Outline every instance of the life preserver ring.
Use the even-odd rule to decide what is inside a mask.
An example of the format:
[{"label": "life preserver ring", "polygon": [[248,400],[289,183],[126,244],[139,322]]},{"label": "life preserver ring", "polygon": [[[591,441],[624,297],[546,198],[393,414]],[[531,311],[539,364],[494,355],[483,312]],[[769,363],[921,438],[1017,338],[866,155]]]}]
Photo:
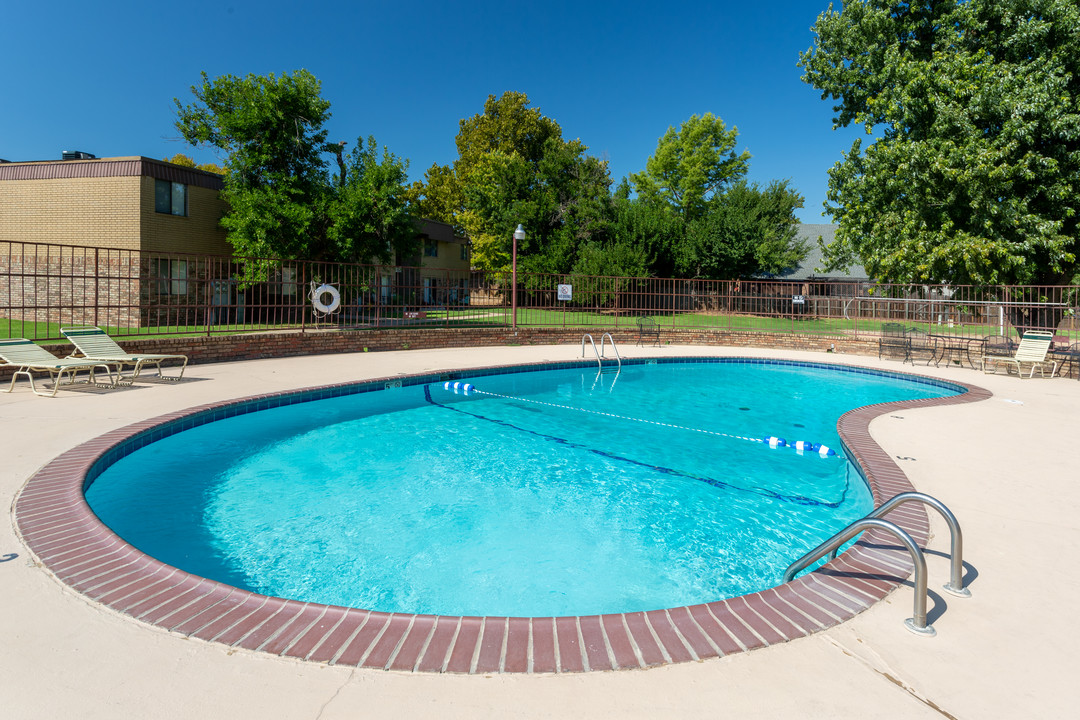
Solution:
[{"label": "life preserver ring", "polygon": [[[312,292],[311,298],[313,306],[317,311],[326,314],[332,313],[337,310],[340,305],[340,293],[335,287],[329,284],[322,284]],[[329,294],[331,298],[329,303],[324,303],[322,298],[325,294]]]}]

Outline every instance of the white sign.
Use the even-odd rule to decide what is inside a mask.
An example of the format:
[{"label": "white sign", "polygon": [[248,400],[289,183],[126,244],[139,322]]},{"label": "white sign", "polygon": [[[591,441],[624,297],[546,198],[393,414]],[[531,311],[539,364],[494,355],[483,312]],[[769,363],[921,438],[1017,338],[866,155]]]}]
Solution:
[{"label": "white sign", "polygon": [[572,300],[572,285],[568,284],[559,284],[557,288],[557,299],[560,301],[568,301]]}]

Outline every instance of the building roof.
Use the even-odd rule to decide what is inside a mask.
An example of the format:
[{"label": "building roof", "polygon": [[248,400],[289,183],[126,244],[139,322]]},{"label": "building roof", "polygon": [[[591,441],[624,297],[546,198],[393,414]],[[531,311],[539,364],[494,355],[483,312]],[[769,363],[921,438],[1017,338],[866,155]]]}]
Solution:
[{"label": "building roof", "polygon": [[824,272],[820,269],[824,267],[823,255],[818,242],[819,237],[825,245],[831,244],[835,239],[836,224],[812,224],[800,223],[797,228],[796,239],[805,241],[808,254],[799,265],[770,277],[783,280],[869,280],[868,275],[863,265],[855,264],[845,271],[839,270]]},{"label": "building roof", "polygon": [[416,218],[417,232],[421,235],[434,240],[450,243],[466,244],[469,242],[467,238],[455,235],[452,225],[444,222],[425,218]]},{"label": "building roof", "polygon": [[141,156],[126,157],[1,163],[0,168],[0,181],[50,180],[54,179],[143,176],[217,190],[224,188],[222,176],[207,172]]}]

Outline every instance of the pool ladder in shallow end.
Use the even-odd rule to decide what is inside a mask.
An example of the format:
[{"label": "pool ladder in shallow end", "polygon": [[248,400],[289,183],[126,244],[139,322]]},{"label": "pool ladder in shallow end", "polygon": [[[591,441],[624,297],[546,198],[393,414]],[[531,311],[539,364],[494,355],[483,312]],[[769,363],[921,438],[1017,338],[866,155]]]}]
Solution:
[{"label": "pool ladder in shallow end", "polygon": [[897,537],[911,555],[915,568],[913,617],[905,620],[905,626],[914,633],[926,636],[936,636],[934,628],[926,623],[927,573],[925,555],[908,533],[893,523],[880,518],[899,505],[909,502],[920,502],[937,510],[947,522],[951,537],[951,567],[950,580],[942,589],[957,597],[970,597],[970,590],[963,587],[962,533],[958,521],[946,506],[931,496],[917,492],[905,492],[894,496],[862,518],[854,522],[791,564],[784,573],[783,582],[790,582],[797,573],[828,554],[830,560],[836,557],[838,548],[852,538],[866,530],[873,528],[884,530]]},{"label": "pool ladder in shallow end", "polygon": [[605,340],[609,341],[616,360],[618,369],[621,371],[621,357],[618,351],[612,336],[609,332],[605,332],[601,339],[600,349],[598,350],[591,334],[583,334],[581,343],[582,353],[582,358],[586,357],[585,348],[586,339],[593,349],[599,368],[603,369],[603,360],[607,359],[605,355]]}]

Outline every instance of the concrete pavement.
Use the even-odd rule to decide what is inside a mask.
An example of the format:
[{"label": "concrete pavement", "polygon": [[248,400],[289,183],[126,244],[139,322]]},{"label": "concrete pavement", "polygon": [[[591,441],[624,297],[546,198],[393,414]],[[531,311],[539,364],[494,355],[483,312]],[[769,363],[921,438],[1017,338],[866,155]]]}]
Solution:
[{"label": "concrete pavement", "polygon": [[[874,420],[873,437],[899,461],[917,488],[939,498],[957,514],[965,533],[965,560],[974,568],[971,599],[959,599],[938,591],[948,577],[948,529],[932,515],[930,619],[939,633],[934,639],[915,636],[902,627],[911,610],[911,588],[903,587],[877,606],[831,630],[778,646],[709,661],[646,670],[551,676],[440,676],[338,668],[236,650],[155,629],[93,604],[39,568],[15,531],[9,512],[18,490],[38,468],[68,448],[111,429],[169,411],[227,398],[344,381],[478,366],[576,359],[579,346],[537,346],[331,355],[192,366],[182,384],[143,384],[108,392],[63,390],[53,399],[32,396],[24,382],[12,394],[0,394],[0,496],[9,509],[8,521],[0,525],[0,561],[0,593],[0,715],[10,719],[254,717],[309,718],[401,717],[689,717],[707,713],[755,717],[1015,718],[1069,716],[1075,712],[1068,689],[1078,667],[1073,611],[1080,606],[1080,581],[1072,571],[1080,557],[1080,469],[1076,440],[1080,419],[1080,381],[989,376],[959,367],[917,368],[915,372],[980,385],[995,393],[985,402],[908,411]],[[909,370],[895,361],[817,353],[670,346],[661,348],[620,348],[626,356],[734,355],[790,358]]]}]

